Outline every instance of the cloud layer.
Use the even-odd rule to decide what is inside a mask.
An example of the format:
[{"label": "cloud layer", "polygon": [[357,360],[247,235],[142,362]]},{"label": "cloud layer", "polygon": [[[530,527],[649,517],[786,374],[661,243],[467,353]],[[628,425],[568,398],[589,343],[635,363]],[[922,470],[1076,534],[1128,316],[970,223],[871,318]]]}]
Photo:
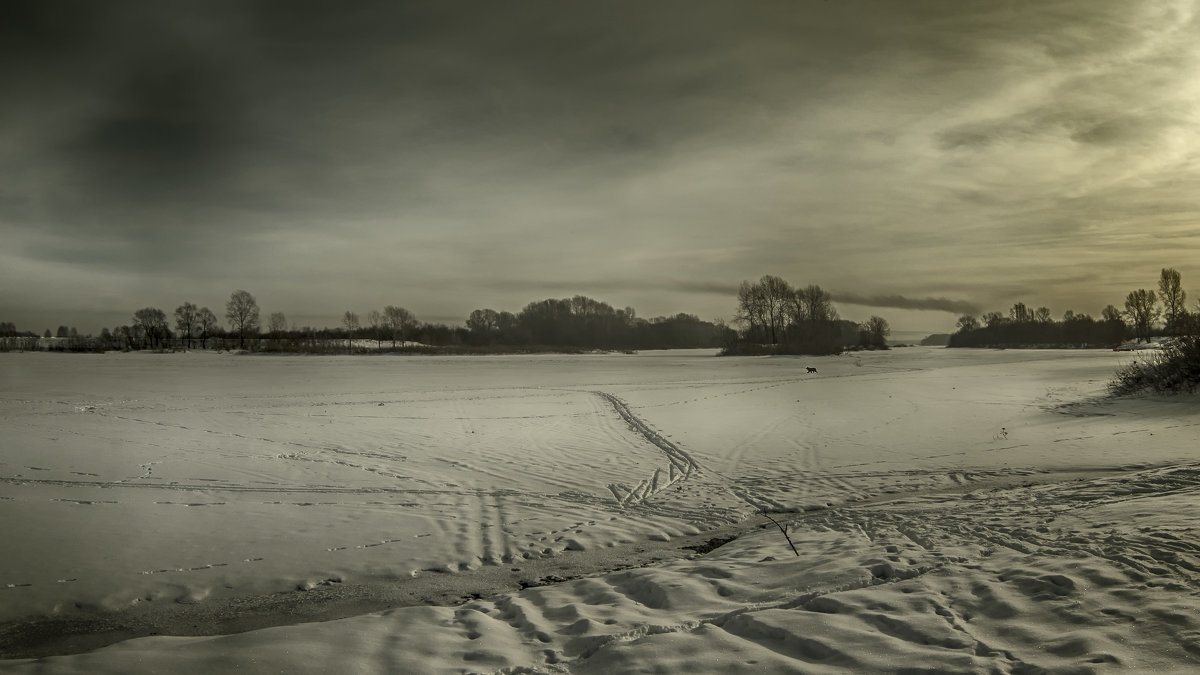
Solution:
[{"label": "cloud layer", "polygon": [[125,315],[145,305],[222,304],[234,288],[250,288],[266,309],[335,322],[341,312],[401,303],[425,317],[459,321],[479,305],[514,310],[539,297],[583,293],[650,314],[686,311],[713,318],[732,314],[737,284],[768,273],[837,290],[842,302],[898,310],[939,310],[950,327],[957,312],[1005,308],[1017,301],[1094,313],[1136,287],[1153,287],[1160,267],[1177,267],[1187,285],[1200,276],[1195,188],[1200,181],[1199,23],[1194,2],[1078,2],[995,3],[826,3],[351,3],[6,3],[0,23],[0,167],[7,178],[0,190],[0,313],[21,325],[57,311]]}]

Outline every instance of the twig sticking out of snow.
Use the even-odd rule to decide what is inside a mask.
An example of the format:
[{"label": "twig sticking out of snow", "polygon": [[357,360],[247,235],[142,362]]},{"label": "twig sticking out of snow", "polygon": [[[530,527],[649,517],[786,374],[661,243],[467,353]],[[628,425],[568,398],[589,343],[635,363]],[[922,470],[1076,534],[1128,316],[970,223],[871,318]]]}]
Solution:
[{"label": "twig sticking out of snow", "polygon": [[799,554],[794,544],[787,533],[786,528],[770,516],[764,512],[760,513],[777,526],[798,558]]}]

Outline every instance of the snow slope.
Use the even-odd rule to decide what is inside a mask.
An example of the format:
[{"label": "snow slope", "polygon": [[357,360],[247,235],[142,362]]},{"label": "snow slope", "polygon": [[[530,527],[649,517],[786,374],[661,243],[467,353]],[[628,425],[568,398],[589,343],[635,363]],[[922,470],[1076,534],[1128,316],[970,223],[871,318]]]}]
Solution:
[{"label": "snow slope", "polygon": [[[520,671],[623,672],[859,672],[927,668],[947,672],[1083,672],[1135,668],[1188,671],[1200,664],[1195,442],[1200,412],[1194,399],[1103,400],[1103,384],[1128,353],[987,351],[910,348],[837,357],[716,359],[708,352],[492,357],[262,357],[207,354],[0,355],[0,537],[9,544],[0,560],[0,643],[6,656],[71,653],[154,632],[202,637],[142,637],[77,655],[0,662],[0,670],[16,672],[464,672]],[[701,557],[679,548],[717,533],[741,537]],[[798,557],[774,525],[753,514],[763,509],[788,525]]]}]

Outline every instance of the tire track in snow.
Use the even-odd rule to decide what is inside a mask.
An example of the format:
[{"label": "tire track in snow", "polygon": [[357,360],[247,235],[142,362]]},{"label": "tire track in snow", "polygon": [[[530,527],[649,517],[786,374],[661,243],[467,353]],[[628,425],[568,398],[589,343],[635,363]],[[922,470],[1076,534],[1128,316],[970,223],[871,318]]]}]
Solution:
[{"label": "tire track in snow", "polygon": [[602,391],[593,391],[592,393],[606,400],[634,431],[665,454],[670,464],[666,472],[661,469],[656,469],[653,475],[632,488],[622,484],[611,483],[608,487],[621,506],[645,502],[649,498],[676,483],[687,479],[694,473],[700,473],[700,466],[691,455],[652,429],[642,420],[634,414],[622,400],[617,397]]}]

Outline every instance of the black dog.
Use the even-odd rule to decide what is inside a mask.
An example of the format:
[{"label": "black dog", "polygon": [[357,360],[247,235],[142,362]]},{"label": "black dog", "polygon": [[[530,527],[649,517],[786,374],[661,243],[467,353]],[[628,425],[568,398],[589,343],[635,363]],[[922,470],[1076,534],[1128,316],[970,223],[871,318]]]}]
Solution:
[{"label": "black dog", "polygon": [[816,373],[819,371],[814,367],[806,367],[807,374],[808,373]]}]

